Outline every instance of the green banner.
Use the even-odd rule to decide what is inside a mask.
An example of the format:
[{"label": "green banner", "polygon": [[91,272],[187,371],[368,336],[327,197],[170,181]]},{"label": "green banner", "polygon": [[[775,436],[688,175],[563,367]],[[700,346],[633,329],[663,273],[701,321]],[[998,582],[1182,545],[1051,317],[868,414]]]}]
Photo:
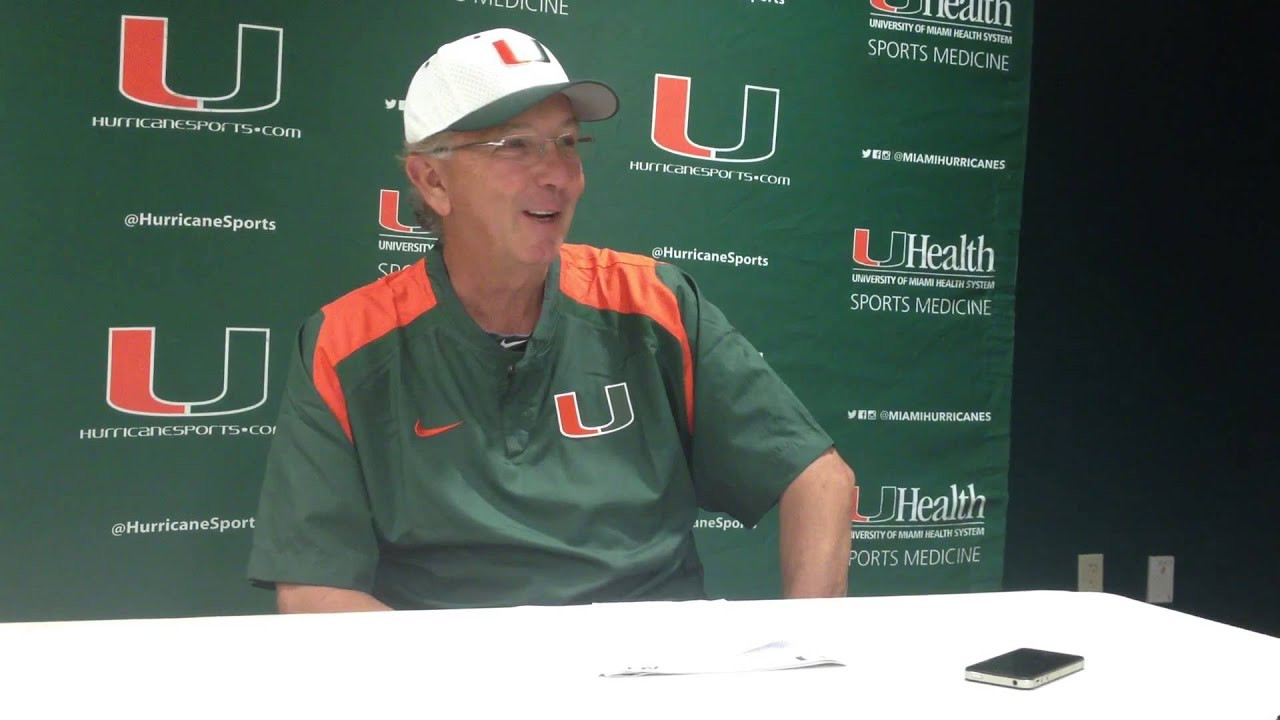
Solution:
[{"label": "green banner", "polygon": [[[253,0],[196,3],[161,0],[85,3],[61,0],[12,8],[2,29],[5,242],[3,323],[10,348],[0,400],[0,621],[267,612],[274,598],[243,580],[254,512],[294,332],[303,318],[342,293],[414,262],[435,239],[415,226],[397,155],[404,135],[399,104],[414,70],[441,44],[484,28],[512,26],[545,42],[572,75],[608,81],[621,96],[621,114],[590,129],[597,141],[585,158],[587,185],[569,241],[649,255],[687,269],[822,422],[858,476],[849,592],[862,595],[999,589],[1002,574],[1009,440],[1014,296],[1030,69],[1031,3],[1027,0],[429,0],[350,5]],[[752,528],[709,514],[695,528],[712,597],[759,598],[779,593],[776,513]]]}]

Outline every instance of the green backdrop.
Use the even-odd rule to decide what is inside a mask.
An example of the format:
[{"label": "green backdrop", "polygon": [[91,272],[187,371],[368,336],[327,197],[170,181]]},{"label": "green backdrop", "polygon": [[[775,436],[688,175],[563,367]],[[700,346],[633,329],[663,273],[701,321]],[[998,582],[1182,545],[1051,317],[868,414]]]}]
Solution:
[{"label": "green backdrop", "polygon": [[[84,3],[62,0],[11,8],[1,26],[3,157],[5,363],[0,401],[0,620],[130,617],[265,612],[273,599],[242,579],[260,480],[286,368],[284,346],[304,317],[341,293],[414,261],[431,237],[415,229],[396,156],[403,134],[398,102],[415,68],[441,44],[469,32],[506,25],[530,33],[551,48],[572,75],[609,81],[621,96],[621,114],[591,128],[598,140],[586,160],[588,184],[570,240],[655,256],[686,268],[817,415],[859,477],[849,589],[852,595],[997,590],[1002,576],[1008,458],[1014,288],[1025,147],[1032,11],[1030,0],[431,0],[367,3],[142,0]],[[710,514],[696,528],[712,596],[751,598],[777,595],[776,515],[752,529]]]}]

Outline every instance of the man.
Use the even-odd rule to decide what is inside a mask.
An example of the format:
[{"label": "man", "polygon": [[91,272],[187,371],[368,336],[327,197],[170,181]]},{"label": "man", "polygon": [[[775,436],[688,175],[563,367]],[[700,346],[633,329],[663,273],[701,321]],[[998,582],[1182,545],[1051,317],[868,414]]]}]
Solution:
[{"label": "man", "polygon": [[755,351],[679,270],[651,259],[564,242],[585,183],[578,147],[588,142],[579,123],[609,118],[617,111],[617,97],[605,84],[569,80],[549,49],[520,32],[498,28],[445,45],[417,71],[405,99],[406,172],[443,239],[423,261],[334,301],[302,326],[267,471],[248,570],[254,581],[275,586],[281,612],[550,604],[703,597],[702,570],[691,535],[698,506],[729,513],[750,527],[779,500],[783,591],[787,597],[844,595],[846,589],[853,476],[824,432]]}]

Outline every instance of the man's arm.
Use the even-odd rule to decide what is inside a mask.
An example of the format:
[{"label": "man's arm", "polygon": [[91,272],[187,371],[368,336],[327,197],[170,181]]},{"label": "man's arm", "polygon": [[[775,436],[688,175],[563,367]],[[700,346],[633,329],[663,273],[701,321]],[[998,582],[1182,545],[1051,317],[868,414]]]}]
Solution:
[{"label": "man's arm", "polygon": [[279,582],[276,587],[278,612],[283,613],[317,613],[371,611],[388,611],[393,609],[368,594],[354,590],[321,586],[284,584]]},{"label": "man's arm", "polygon": [[[388,608],[367,595],[344,588],[373,588],[380,556],[374,521],[360,464],[350,433],[350,422],[334,359],[348,352],[332,340],[353,335],[345,316],[360,317],[360,309],[341,311],[321,311],[304,322],[290,348],[290,367],[266,466],[247,571],[248,578],[259,586],[275,586],[279,612],[329,612]],[[321,332],[328,321],[337,323],[331,334]]]},{"label": "man's arm", "polygon": [[847,593],[847,581],[851,544],[850,520],[852,515],[854,473],[831,447],[810,464],[787,488],[780,501],[780,546],[783,595],[787,598],[822,597],[844,597]]}]

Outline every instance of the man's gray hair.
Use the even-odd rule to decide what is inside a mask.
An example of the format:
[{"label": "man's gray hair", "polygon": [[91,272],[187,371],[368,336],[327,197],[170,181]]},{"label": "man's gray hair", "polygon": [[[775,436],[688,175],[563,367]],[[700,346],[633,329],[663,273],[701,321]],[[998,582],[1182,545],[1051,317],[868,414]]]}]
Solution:
[{"label": "man's gray hair", "polygon": [[[403,162],[413,155],[434,155],[447,158],[451,151],[441,149],[453,145],[456,134],[452,131],[445,130],[413,143],[406,142],[399,159]],[[423,230],[431,233],[442,239],[442,218],[424,199],[418,190],[411,183],[409,191],[413,197],[412,210],[419,227]]]}]

